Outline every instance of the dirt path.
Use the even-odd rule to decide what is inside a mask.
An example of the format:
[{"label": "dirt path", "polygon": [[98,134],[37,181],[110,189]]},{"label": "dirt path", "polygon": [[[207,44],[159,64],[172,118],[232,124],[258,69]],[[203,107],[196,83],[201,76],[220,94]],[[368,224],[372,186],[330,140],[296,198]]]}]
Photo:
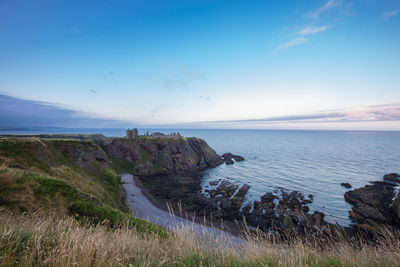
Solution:
[{"label": "dirt path", "polygon": [[184,228],[195,234],[199,238],[205,239],[211,242],[219,241],[223,240],[224,244],[228,244],[237,247],[246,243],[245,240],[225,232],[221,230],[202,225],[198,223],[173,215],[166,211],[161,209],[149,201],[149,200],[145,195],[142,190],[135,182],[133,175],[129,174],[122,174],[121,178],[123,186],[127,193],[128,204],[132,211],[135,217],[141,218],[153,223],[161,226],[173,231]]}]

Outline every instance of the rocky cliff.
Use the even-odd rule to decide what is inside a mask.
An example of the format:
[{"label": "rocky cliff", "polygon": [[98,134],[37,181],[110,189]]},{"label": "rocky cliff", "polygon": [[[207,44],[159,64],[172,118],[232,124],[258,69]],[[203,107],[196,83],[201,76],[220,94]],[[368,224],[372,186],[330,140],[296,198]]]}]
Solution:
[{"label": "rocky cliff", "polygon": [[215,167],[223,163],[223,159],[202,139],[192,137],[188,138],[181,137],[177,138],[171,138],[163,137],[155,138],[148,136],[141,136],[132,140],[117,138],[113,139],[110,144],[101,145],[113,162],[115,168],[128,171],[136,175],[145,176],[165,175],[172,174],[185,173],[203,170],[210,167]]}]

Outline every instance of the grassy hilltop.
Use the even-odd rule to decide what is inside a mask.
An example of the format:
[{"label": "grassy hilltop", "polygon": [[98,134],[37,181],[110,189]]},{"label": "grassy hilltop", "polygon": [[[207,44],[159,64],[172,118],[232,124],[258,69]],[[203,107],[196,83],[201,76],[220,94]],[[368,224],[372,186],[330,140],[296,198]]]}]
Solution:
[{"label": "grassy hilltop", "polygon": [[[236,250],[228,239],[205,240],[182,229],[172,232],[132,216],[127,205],[116,169],[117,164],[110,159],[109,155],[97,143],[89,139],[22,138],[8,137],[0,140],[0,266],[211,266],[397,266],[400,261],[400,245],[398,233],[389,232],[374,243],[354,243],[334,235],[322,240],[310,236],[307,240],[293,237],[283,242],[261,234],[247,236],[249,241]],[[140,149],[136,160],[126,156],[136,153],[117,154],[126,147],[135,147],[135,144],[122,145],[120,140],[115,155],[133,162],[130,166],[142,170],[139,165],[147,162],[140,157]],[[151,148],[153,165],[161,154],[156,153],[158,148],[148,140],[141,140],[146,144],[140,148]],[[215,158],[210,150],[204,152],[209,155],[200,157],[188,152],[200,164],[207,164],[207,160]],[[187,164],[191,169],[193,160],[179,159],[178,165],[171,165],[172,169]],[[167,149],[173,149],[182,145],[167,145]]]}]

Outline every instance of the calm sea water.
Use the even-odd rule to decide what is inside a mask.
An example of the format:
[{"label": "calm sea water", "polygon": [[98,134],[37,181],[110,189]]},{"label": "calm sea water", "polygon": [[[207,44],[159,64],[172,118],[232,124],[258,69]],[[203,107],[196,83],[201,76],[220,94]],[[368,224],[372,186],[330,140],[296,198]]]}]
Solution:
[{"label": "calm sea water", "polygon": [[[219,154],[230,152],[244,156],[247,160],[230,165],[222,165],[204,172],[204,187],[210,181],[221,179],[227,179],[236,184],[249,184],[250,188],[246,201],[252,202],[267,192],[280,188],[299,191],[306,195],[314,194],[314,202],[311,206],[311,210],[317,210],[325,212],[328,220],[345,225],[349,224],[348,213],[350,207],[344,200],[343,194],[348,190],[339,184],[343,182],[348,182],[355,188],[363,186],[370,181],[381,180],[384,174],[392,172],[400,172],[400,132],[329,131],[295,131],[273,130],[179,130],[183,136],[194,136],[202,138]],[[125,129],[54,129],[50,130],[0,132],[0,134],[11,133],[101,133],[107,136],[124,136]],[[166,133],[178,130],[158,130],[152,129],[148,131],[160,131]],[[140,134],[145,133],[146,129],[139,129]]]}]

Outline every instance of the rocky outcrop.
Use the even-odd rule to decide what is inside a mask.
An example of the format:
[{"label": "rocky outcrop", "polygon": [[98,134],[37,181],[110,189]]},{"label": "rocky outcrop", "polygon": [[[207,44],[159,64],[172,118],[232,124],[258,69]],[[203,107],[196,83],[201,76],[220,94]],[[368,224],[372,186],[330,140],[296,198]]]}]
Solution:
[{"label": "rocky outcrop", "polygon": [[209,193],[211,198],[220,195],[224,197],[228,197],[230,198],[235,192],[238,188],[238,185],[235,185],[227,181],[222,181],[219,185],[215,190],[210,190]]},{"label": "rocky outcrop", "polygon": [[[213,215],[218,219],[229,220],[227,221],[241,220],[243,215],[240,210],[245,199],[247,193],[250,187],[247,185],[243,185],[239,188],[239,186],[226,182],[227,192],[214,198],[210,201],[213,207]],[[224,188],[220,191],[224,192]]]},{"label": "rocky outcrop", "polygon": [[250,188],[250,186],[246,185],[243,185],[233,197],[231,200],[231,205],[233,209],[239,211],[244,201],[248,191]]},{"label": "rocky outcrop", "polygon": [[143,176],[149,176],[175,174],[180,174],[198,171],[211,167],[215,167],[223,163],[222,159],[204,140],[197,138],[185,138],[181,137],[175,139],[159,137],[160,138],[154,138],[146,136],[142,136],[131,140],[116,138],[108,145],[105,148],[109,157],[114,161],[121,163],[127,163],[131,167],[130,172],[136,175]]},{"label": "rocky outcrop", "polygon": [[[386,181],[375,181],[370,184],[360,188],[346,192],[344,195],[346,201],[352,205],[350,213],[350,217],[359,228],[372,233],[378,232],[382,226],[390,226],[399,227],[399,219],[396,215],[396,201],[392,201],[395,196],[395,187],[398,184]],[[386,174],[385,177],[389,177]]]},{"label": "rocky outcrop", "polygon": [[224,153],[222,156],[222,157],[225,162],[225,163],[229,165],[234,164],[234,162],[244,161],[243,160],[245,159],[242,156],[236,155],[229,153]]},{"label": "rocky outcrop", "polygon": [[216,189],[205,189],[206,194],[201,193],[201,177],[179,177],[175,176],[167,177],[157,177],[140,177],[143,183],[158,200],[165,203],[170,203],[178,211],[181,206],[185,210],[196,214],[197,217],[206,217],[209,221],[222,220],[226,223],[242,222],[244,217],[248,225],[259,229],[265,231],[272,229],[278,232],[287,231],[306,232],[305,228],[314,229],[313,226],[325,225],[324,214],[320,213],[309,214],[309,209],[308,205],[314,200],[312,194],[307,197],[297,191],[291,191],[282,189],[266,193],[258,200],[254,201],[253,205],[249,203],[245,203],[247,194],[250,187],[246,184],[241,186],[232,183],[226,180],[210,182],[210,186],[216,186]]},{"label": "rocky outcrop", "polygon": [[[308,213],[309,209],[308,204],[312,203],[313,199],[312,195],[306,197],[301,193],[297,191],[290,191],[282,189],[275,192],[276,193],[268,192],[261,197],[260,201],[254,201],[252,213],[246,211],[250,210],[250,206],[246,207],[245,211],[247,212],[245,216],[251,226],[257,227],[262,230],[266,230],[272,227],[278,230],[284,230],[289,227],[293,230],[301,231],[306,227],[313,225],[311,217]],[[323,224],[323,218],[317,224]]]}]

